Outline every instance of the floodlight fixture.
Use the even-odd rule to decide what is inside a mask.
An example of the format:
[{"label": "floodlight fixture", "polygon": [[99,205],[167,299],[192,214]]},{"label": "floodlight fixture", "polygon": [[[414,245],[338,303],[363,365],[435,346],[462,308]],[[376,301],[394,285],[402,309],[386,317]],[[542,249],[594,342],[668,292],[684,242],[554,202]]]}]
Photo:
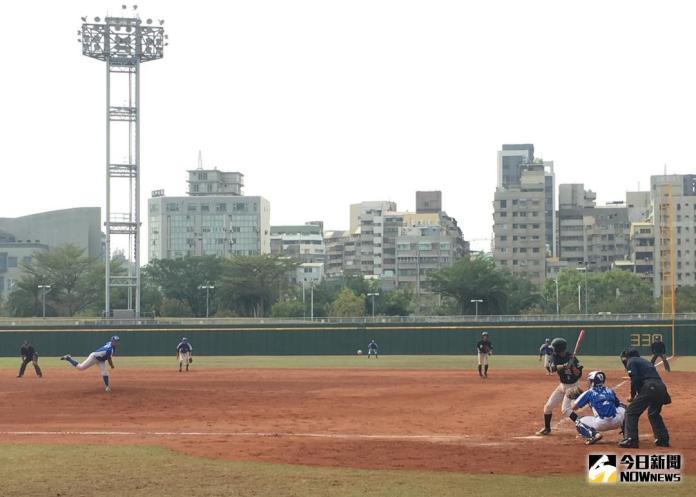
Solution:
[{"label": "floodlight fixture", "polygon": [[[163,58],[164,36],[164,27],[147,25],[123,3],[119,16],[94,17],[94,22],[89,22],[87,16],[82,16],[83,25],[79,33],[83,55],[107,63],[106,161],[105,256],[110,260],[112,253],[112,241],[117,237],[123,241],[119,246],[127,244],[128,264],[127,274],[111,275],[111,264],[105,264],[105,318],[111,316],[112,307],[111,294],[114,288],[125,288],[127,292],[127,310],[136,318],[140,317],[141,284],[140,269],[140,233],[141,229],[140,192],[141,165],[140,160],[140,67],[142,63]],[[123,158],[118,154],[125,146],[127,152]],[[138,5],[132,5],[133,12],[137,9]],[[121,102],[124,94],[127,101]]]}]

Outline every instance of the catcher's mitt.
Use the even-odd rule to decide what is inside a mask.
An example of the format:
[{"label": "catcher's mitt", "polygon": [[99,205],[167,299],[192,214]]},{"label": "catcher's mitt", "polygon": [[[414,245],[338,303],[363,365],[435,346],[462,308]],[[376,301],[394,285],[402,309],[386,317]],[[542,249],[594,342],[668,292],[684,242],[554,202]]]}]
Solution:
[{"label": "catcher's mitt", "polygon": [[574,400],[578,398],[583,392],[583,390],[579,387],[574,387],[566,392],[566,397],[569,399]]},{"label": "catcher's mitt", "polygon": [[190,365],[193,361],[193,359],[191,356],[188,360],[188,361]]}]

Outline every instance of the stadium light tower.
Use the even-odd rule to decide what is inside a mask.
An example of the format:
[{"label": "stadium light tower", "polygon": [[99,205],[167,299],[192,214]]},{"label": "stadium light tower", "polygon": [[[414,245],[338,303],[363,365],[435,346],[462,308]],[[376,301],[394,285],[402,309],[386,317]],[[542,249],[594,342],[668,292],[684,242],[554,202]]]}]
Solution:
[{"label": "stadium light tower", "polygon": [[[106,199],[105,220],[106,246],[105,318],[111,315],[111,290],[116,287],[126,287],[128,296],[127,312],[135,317],[140,317],[140,95],[139,75],[141,63],[161,59],[167,40],[161,19],[154,26],[152,18],[143,22],[137,12],[137,4],[130,8],[123,4],[120,16],[94,17],[92,22],[82,16],[83,25],[78,33],[83,55],[106,62]],[[127,238],[128,249],[126,255],[128,267],[126,275],[113,275],[110,268],[112,237]]]}]

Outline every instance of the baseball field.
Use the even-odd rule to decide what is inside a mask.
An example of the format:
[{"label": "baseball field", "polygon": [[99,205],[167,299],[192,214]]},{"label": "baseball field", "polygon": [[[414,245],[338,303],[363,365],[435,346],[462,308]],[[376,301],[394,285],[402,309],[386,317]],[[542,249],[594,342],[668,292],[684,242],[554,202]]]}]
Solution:
[{"label": "baseball field", "polygon": [[[493,356],[488,380],[479,379],[473,356],[381,356],[378,361],[361,356],[311,357],[195,357],[191,372],[178,373],[175,357],[116,357],[111,377],[112,392],[104,392],[98,368],[78,372],[57,358],[41,357],[44,378],[38,379],[30,366],[23,378],[15,378],[20,359],[0,358],[0,483],[2,496],[220,496],[459,496],[632,495],[693,495],[693,476],[696,458],[696,432],[691,425],[696,398],[696,357],[674,359],[672,374],[662,373],[674,401],[663,413],[672,438],[672,448],[655,450],[645,414],[640,421],[642,451],[682,453],[687,480],[677,485],[590,487],[585,481],[586,453],[618,453],[616,432],[607,433],[601,442],[588,448],[575,436],[574,426],[555,413],[553,435],[539,438],[533,433],[542,426],[542,406],[557,383],[556,376],[547,376],[534,356]],[[603,369],[622,400],[629,396],[625,375],[616,357],[584,357],[585,371]]]}]

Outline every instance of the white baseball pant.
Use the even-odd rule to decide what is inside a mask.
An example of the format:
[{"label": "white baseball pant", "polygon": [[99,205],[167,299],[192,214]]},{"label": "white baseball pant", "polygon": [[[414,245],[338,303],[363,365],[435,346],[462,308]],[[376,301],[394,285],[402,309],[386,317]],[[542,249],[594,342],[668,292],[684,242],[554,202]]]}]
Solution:
[{"label": "white baseball pant", "polygon": [[552,414],[553,409],[559,405],[561,405],[562,413],[566,415],[570,413],[573,401],[567,397],[566,392],[578,386],[577,382],[573,384],[568,384],[560,383],[554,390],[549,397],[544,407],[544,414]]},{"label": "white baseball pant", "polygon": [[479,351],[478,354],[478,365],[488,365],[488,361],[489,353],[484,353]]},{"label": "white baseball pant", "polygon": [[186,352],[180,351],[178,355],[179,361],[187,364],[191,356],[191,352],[189,351]]},{"label": "white baseball pant", "polygon": [[601,432],[609,431],[611,430],[620,429],[623,423],[625,415],[625,408],[619,406],[615,416],[611,418],[602,418],[595,416],[584,416],[578,419],[578,421]]},{"label": "white baseball pant", "polygon": [[102,376],[108,376],[108,369],[106,366],[106,361],[98,361],[96,353],[92,352],[82,363],[79,363],[75,368],[79,370],[84,370],[89,368],[96,363],[99,367]]}]

